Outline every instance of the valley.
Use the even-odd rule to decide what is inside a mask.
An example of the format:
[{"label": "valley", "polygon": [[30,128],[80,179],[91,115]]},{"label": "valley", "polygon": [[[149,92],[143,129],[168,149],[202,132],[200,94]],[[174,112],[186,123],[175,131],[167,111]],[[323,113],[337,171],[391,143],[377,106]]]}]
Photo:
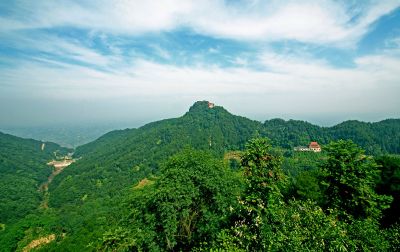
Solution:
[{"label": "valley", "polygon": [[76,159],[72,159],[69,155],[63,158],[65,159],[59,160],[53,160],[47,163],[47,165],[55,167],[54,168],[54,169],[48,178],[47,181],[40,185],[39,189],[43,194],[43,199],[40,205],[41,209],[42,208],[48,209],[48,202],[49,196],[48,187],[55,177],[56,176],[60,174],[64,169],[76,161]]}]

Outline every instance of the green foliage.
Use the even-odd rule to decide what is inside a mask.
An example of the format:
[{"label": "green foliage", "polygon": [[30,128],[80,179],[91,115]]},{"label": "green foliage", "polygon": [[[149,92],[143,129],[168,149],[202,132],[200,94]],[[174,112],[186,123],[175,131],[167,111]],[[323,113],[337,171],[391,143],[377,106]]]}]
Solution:
[{"label": "green foliage", "polygon": [[220,231],[216,241],[210,247],[217,251],[324,251],[328,250],[335,251],[345,251],[351,248],[359,248],[350,245],[346,235],[347,224],[340,222],[335,214],[327,215],[315,202],[307,201],[295,201],[291,200],[287,203],[284,202],[281,190],[287,184],[283,173],[280,167],[280,157],[271,155],[268,139],[252,139],[246,146],[242,159],[246,187],[239,201],[241,207],[233,221],[231,228]]},{"label": "green foliage", "polygon": [[162,175],[156,185],[156,195],[151,207],[157,209],[156,218],[163,220],[158,227],[165,234],[164,241],[167,249],[180,248],[189,248],[194,243],[211,239],[224,223],[229,215],[229,209],[233,207],[235,203],[235,182],[231,173],[225,168],[221,162],[213,159],[205,153],[199,153],[188,151],[171,159],[162,170]]},{"label": "green foliage", "polygon": [[246,194],[252,197],[261,199],[268,196],[271,193],[279,195],[280,190],[279,187],[283,182],[285,177],[281,168],[281,158],[270,154],[270,145],[267,138],[257,138],[249,141],[242,156],[242,166],[244,169],[244,175],[247,186]]},{"label": "green foliage", "polygon": [[283,196],[280,190],[285,184],[285,176],[280,168],[281,158],[270,154],[270,146],[267,138],[258,138],[249,141],[242,156],[242,164],[245,181],[245,188],[243,196],[239,200],[239,204],[241,205],[235,225],[232,231],[239,239],[237,241],[241,248],[248,250],[265,250],[267,246],[265,239],[265,231],[267,226],[274,222],[279,221],[280,217],[278,213],[280,208],[283,207]]},{"label": "green foliage", "polygon": [[314,171],[319,169],[319,166],[321,162],[325,159],[325,152],[316,153],[312,152],[295,152],[291,155],[284,158],[282,165],[282,168],[287,175],[292,177],[296,177],[301,173],[305,171]]},{"label": "green foliage", "polygon": [[372,123],[361,122],[353,120],[354,121],[347,121],[328,129],[328,131],[331,136],[330,140],[350,139],[365,149],[370,154],[378,155],[384,153],[400,153],[400,128],[399,119],[388,119],[380,122]]},{"label": "green foliage", "polygon": [[383,230],[380,230],[378,221],[370,218],[366,219],[361,219],[351,220],[351,224],[347,224],[347,242],[349,251],[388,251],[390,248],[390,244],[386,238]]},{"label": "green foliage", "polygon": [[377,182],[377,192],[381,194],[389,195],[393,197],[393,201],[388,209],[384,210],[384,216],[382,222],[386,227],[395,223],[400,223],[400,156],[391,155],[393,156],[382,156],[376,159],[377,164],[380,165],[381,173],[379,178]]},{"label": "green foliage", "polygon": [[266,134],[275,144],[291,150],[295,146],[307,145],[310,141],[317,141],[322,144],[328,144],[331,140],[350,139],[365,149],[367,153],[377,155],[384,153],[400,153],[400,119],[388,119],[380,122],[372,123],[362,122],[353,120],[341,123],[332,127],[320,127],[303,121],[291,120],[287,121],[280,119],[268,120],[264,123]]},{"label": "green foliage", "polygon": [[55,179],[49,188],[51,192],[50,205],[54,207],[59,207],[64,203],[80,204],[83,196],[88,194],[88,198],[94,198],[113,197],[125,188],[146,176],[152,171],[157,171],[162,162],[188,146],[200,150],[208,150],[216,155],[221,156],[228,150],[242,149],[247,140],[257,133],[262,127],[261,123],[231,114],[221,107],[208,108],[208,103],[203,101],[195,103],[185,115],[179,118],[164,120],[148,124],[138,129],[130,129],[110,132],[93,142],[78,148],[75,153],[75,157],[82,157],[82,159],[72,165]]},{"label": "green foliage", "polygon": [[266,136],[271,139],[275,146],[276,145],[281,146],[287,149],[293,149],[293,147],[298,146],[306,145],[312,141],[317,141],[320,143],[327,143],[330,135],[326,133],[324,128],[314,125],[304,121],[292,120],[286,121],[282,119],[273,119],[265,121],[264,126],[266,128],[267,134]]},{"label": "green foliage", "polygon": [[293,198],[304,200],[308,199],[315,201],[321,205],[324,201],[324,187],[321,186],[321,181],[323,175],[319,167],[324,160],[325,156],[324,152],[319,153],[309,152],[294,152],[291,156],[287,157],[283,160],[282,168],[289,178],[290,182],[287,192],[284,192],[286,198]]},{"label": "green foliage", "polygon": [[[108,202],[107,205],[120,204],[114,200],[126,197],[127,189],[145,177],[160,173],[160,163],[188,146],[200,150],[207,150],[219,157],[229,150],[242,150],[247,140],[256,135],[271,136],[272,142],[280,146],[289,147],[306,144],[311,140],[317,140],[323,144],[336,137],[331,128],[322,128],[305,123],[300,123],[296,121],[269,123],[264,124],[231,114],[221,107],[208,108],[207,102],[196,102],[185,115],[179,118],[154,122],[137,129],[129,129],[111,132],[91,143],[77,148],[75,155],[82,158],[56,177],[49,188],[50,195],[49,200],[49,206],[58,209],[73,208],[84,209],[93,202]],[[286,196],[285,201],[292,197],[300,199],[311,199],[322,203],[321,196],[324,190],[320,186],[318,172],[310,172],[316,170],[324,155],[323,153],[297,153],[286,150],[287,157],[284,161],[282,167],[290,178],[291,187],[280,188],[280,192]],[[374,127],[368,134],[378,134]],[[395,144],[389,146],[386,150],[390,152]],[[397,120],[389,127],[395,129]],[[357,138],[362,138],[361,134],[352,134]],[[343,124],[339,128],[350,128]],[[236,163],[232,163],[232,167],[238,168]],[[308,173],[302,174],[303,171],[311,171]],[[294,137],[298,133],[302,137]],[[288,123],[292,126],[283,127]],[[281,134],[275,134],[280,129]],[[370,145],[368,141],[363,144]],[[106,212],[108,207],[104,206]]]},{"label": "green foliage", "polygon": [[[69,150],[61,147],[56,144],[47,142],[43,143],[32,139],[24,139],[5,134],[0,132],[0,219],[0,223],[7,223],[17,219],[21,218],[37,209],[42,199],[42,193],[38,190],[41,183],[47,180],[53,169],[45,163],[55,158],[54,152],[61,154],[66,154]],[[42,144],[44,144],[44,148],[42,151]]]},{"label": "green foliage", "polygon": [[[137,192],[139,196],[134,198],[132,205],[134,209],[130,218],[133,225],[133,234],[130,246],[139,250],[143,249],[172,250],[187,250],[203,242],[214,239],[219,230],[227,223],[229,214],[236,208],[236,196],[238,192],[238,182],[233,173],[220,161],[215,159],[208,153],[189,150],[185,151],[171,158],[162,166],[159,177],[153,185],[145,186]],[[104,239],[104,245],[108,246],[110,238]],[[114,231],[112,237],[118,236],[118,232]],[[117,238],[112,239],[119,245]],[[125,239],[122,244],[126,244]]]},{"label": "green foliage", "polygon": [[102,248],[99,250],[112,251],[128,251],[133,248],[136,244],[136,240],[132,237],[130,230],[122,227],[119,227],[114,230],[110,231],[110,230],[105,232],[102,239]]},{"label": "green foliage", "polygon": [[377,194],[375,191],[375,184],[379,171],[378,166],[372,158],[364,154],[364,151],[351,141],[339,140],[324,147],[328,157],[326,161],[322,166],[323,170],[326,174],[325,179],[327,202],[327,207],[341,210],[343,216],[350,215],[356,218],[372,218],[377,219],[381,217],[381,211],[389,207],[391,201],[391,197]]},{"label": "green foliage", "polygon": [[[51,234],[56,234],[57,240],[42,247],[42,251],[188,251],[362,251],[395,251],[397,247],[398,226],[392,224],[398,220],[398,159],[386,156],[376,159],[380,167],[357,146],[347,141],[341,141],[324,146],[333,139],[350,139],[367,149],[367,153],[399,153],[399,120],[387,120],[377,123],[350,121],[326,129],[300,121],[269,120],[264,124],[231,114],[221,107],[208,108],[207,102],[196,102],[183,117],[151,123],[140,128],[110,132],[93,142],[78,148],[75,155],[82,158],[57,175],[49,187],[49,210],[36,210],[43,195],[36,189],[50,174],[51,168],[45,165],[54,155],[59,146],[47,142],[44,151],[40,151],[41,142],[16,138],[0,134],[0,187],[1,191],[0,204],[0,233],[0,252],[21,249],[34,239]],[[292,151],[292,146],[307,145],[311,140],[324,144],[322,153],[301,153]],[[254,139],[245,143],[254,136],[269,136],[276,147],[272,149],[267,139]],[[225,161],[220,160],[225,153],[243,153]],[[389,203],[388,198],[379,194],[391,195],[395,198],[390,209],[383,210]],[[381,229],[378,222],[382,213],[385,226],[392,225],[385,230]],[[180,152],[187,147],[194,148]]]},{"label": "green foliage", "polygon": [[320,204],[324,204],[324,187],[321,186],[322,174],[318,169],[313,171],[306,171],[302,172],[295,178],[291,188],[292,192],[291,196],[293,196],[297,199],[305,200],[309,199]]},{"label": "green foliage", "polygon": [[400,223],[396,223],[389,228],[385,230],[384,234],[386,238],[386,239],[389,243],[389,250],[392,251],[400,251]]}]

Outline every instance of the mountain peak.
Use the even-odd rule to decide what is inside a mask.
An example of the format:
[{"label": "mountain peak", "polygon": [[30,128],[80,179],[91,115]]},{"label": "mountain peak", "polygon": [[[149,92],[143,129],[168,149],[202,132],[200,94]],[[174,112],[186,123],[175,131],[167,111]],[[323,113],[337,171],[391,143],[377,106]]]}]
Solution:
[{"label": "mountain peak", "polygon": [[230,116],[230,113],[221,106],[215,106],[215,104],[209,101],[203,100],[205,101],[198,101],[193,104],[190,108],[186,115],[214,115],[229,114]]},{"label": "mountain peak", "polygon": [[204,111],[208,111],[206,110],[213,109],[215,107],[214,103],[207,101],[203,100],[205,101],[198,101],[196,102],[190,107],[189,112]]}]

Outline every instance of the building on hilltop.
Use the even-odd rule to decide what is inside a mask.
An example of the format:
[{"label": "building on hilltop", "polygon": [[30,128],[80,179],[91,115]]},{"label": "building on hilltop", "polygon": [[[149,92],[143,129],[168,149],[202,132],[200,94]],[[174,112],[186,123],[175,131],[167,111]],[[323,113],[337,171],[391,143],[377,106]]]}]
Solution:
[{"label": "building on hilltop", "polygon": [[304,146],[302,146],[294,147],[294,150],[297,151],[306,151],[321,152],[321,148],[319,144],[316,142],[310,142],[309,146],[308,147]]},{"label": "building on hilltop", "polygon": [[310,151],[319,152],[321,152],[321,148],[319,144],[316,142],[311,142],[309,146]]},{"label": "building on hilltop", "polygon": [[214,103],[208,102],[208,108],[211,108],[209,109],[214,108],[215,104],[214,106]]}]

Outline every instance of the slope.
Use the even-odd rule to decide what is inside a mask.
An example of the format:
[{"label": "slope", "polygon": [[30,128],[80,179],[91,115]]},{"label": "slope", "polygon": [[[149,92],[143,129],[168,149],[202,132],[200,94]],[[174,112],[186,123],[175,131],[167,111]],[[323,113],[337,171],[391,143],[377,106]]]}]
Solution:
[{"label": "slope", "polygon": [[[55,251],[68,248],[68,251],[90,250],[88,244],[96,243],[107,231],[110,226],[116,226],[130,208],[124,202],[138,181],[146,177],[152,182],[151,176],[159,176],[159,165],[174,154],[187,147],[202,150],[208,150],[214,155],[221,158],[228,150],[242,150],[247,140],[255,136],[269,136],[275,145],[291,150],[293,146],[306,144],[313,139],[323,144],[338,138],[350,138],[364,145],[371,145],[373,150],[392,152],[399,149],[399,130],[400,120],[388,120],[376,123],[366,123],[354,121],[346,122],[331,128],[324,128],[302,121],[274,119],[262,123],[231,114],[222,107],[209,107],[205,100],[194,104],[182,117],[150,123],[137,129],[128,129],[109,132],[95,141],[77,148],[75,158],[81,158],[70,166],[53,180],[49,187],[49,207],[44,214],[33,220],[28,218],[15,226],[15,232],[22,230],[36,230],[33,236],[18,242],[20,247],[24,247],[32,240],[55,233],[59,240],[50,244],[45,248]],[[9,231],[10,246],[15,246],[15,235]]]},{"label": "slope", "polygon": [[62,155],[66,154],[69,150],[53,143],[47,142],[43,142],[30,139],[25,139],[6,134],[0,133],[0,223],[7,223],[15,219],[22,217],[36,209],[40,203],[42,195],[38,189],[41,183],[43,183],[52,172],[52,168],[45,164],[55,157],[55,153]]},{"label": "slope", "polygon": [[378,122],[371,123],[367,122],[362,122],[354,120],[346,121],[332,127],[321,127],[304,121],[292,120],[272,119],[264,122],[266,135],[272,140],[274,144],[287,149],[291,149],[296,146],[302,145],[306,145],[311,141],[317,141],[322,144],[328,144],[330,141],[342,139],[350,139],[365,149],[367,153],[377,155],[387,153],[397,154],[400,153],[400,119],[389,119]]},{"label": "slope", "polygon": [[187,113],[181,117],[153,122],[137,129],[128,129],[109,132],[95,141],[77,148],[75,155],[82,158],[55,179],[49,189],[52,195],[50,199],[50,206],[59,207],[65,204],[83,204],[83,201],[98,198],[114,197],[121,194],[123,190],[145,176],[157,170],[159,163],[180,150],[188,146],[201,150],[209,150],[216,155],[221,156],[228,150],[238,150],[243,149],[245,142],[249,139],[257,135],[270,137],[274,145],[289,150],[298,145],[306,145],[311,141],[317,141],[322,144],[326,144],[333,140],[342,139],[351,139],[372,154],[389,153],[399,153],[400,137],[400,119],[392,119],[374,123],[368,123],[356,121],[347,121],[333,127],[320,127],[303,121],[274,119],[262,123],[231,114],[222,107],[208,108],[208,101],[200,101],[193,104]]},{"label": "slope", "polygon": [[160,162],[177,152],[188,146],[202,150],[209,150],[216,155],[222,156],[225,151],[243,148],[246,141],[257,134],[262,134],[263,127],[261,123],[243,117],[232,115],[222,107],[209,108],[206,100],[194,104],[185,115],[179,118],[164,120],[148,124],[138,129],[129,129],[110,132],[91,143],[77,148],[75,155],[82,158],[55,179],[49,189],[51,193],[50,206],[59,207],[64,204],[81,204],[83,198],[87,200],[99,197],[113,197],[120,194],[122,190],[158,168]]}]

